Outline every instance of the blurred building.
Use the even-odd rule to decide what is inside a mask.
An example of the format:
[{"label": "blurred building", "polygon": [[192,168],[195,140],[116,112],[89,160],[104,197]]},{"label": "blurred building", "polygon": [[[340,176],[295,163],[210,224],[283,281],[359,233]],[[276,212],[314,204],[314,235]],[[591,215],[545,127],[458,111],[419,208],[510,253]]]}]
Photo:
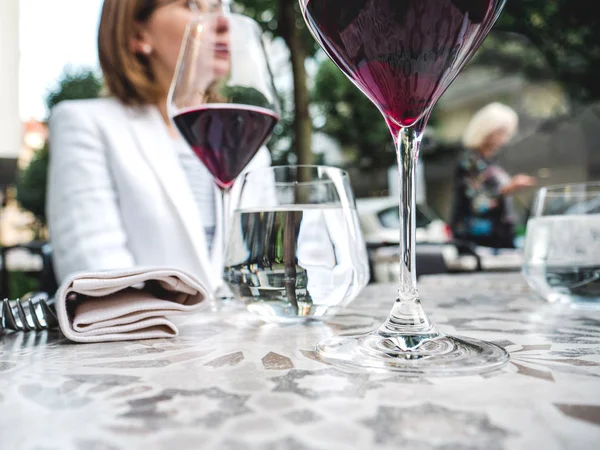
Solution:
[{"label": "blurred building", "polygon": [[11,215],[8,211],[14,191],[11,187],[15,182],[17,170],[17,159],[21,149],[22,135],[21,119],[19,113],[18,90],[19,66],[19,0],[1,0],[0,5],[0,61],[2,61],[2,70],[0,70],[0,244],[5,240],[7,218]]},{"label": "blurred building", "polygon": [[[15,199],[16,190],[13,182],[5,191],[6,198],[4,207],[0,216],[0,244],[5,245],[12,245],[31,241],[33,237],[32,225],[34,221],[32,214],[21,209]],[[48,136],[48,132],[46,124],[33,119],[30,119],[23,124],[23,135],[21,136],[20,151],[17,158],[10,159],[13,163],[12,168],[13,172],[11,175],[13,178],[18,171],[27,167],[36,151],[42,148],[46,141]]]},{"label": "blurred building", "polygon": [[9,160],[14,160],[19,153],[21,140],[21,126],[19,113],[18,94],[19,59],[19,29],[18,0],[3,0],[0,4],[0,61],[2,61],[2,70],[0,70],[0,171],[2,175],[1,185],[9,184],[9,172],[6,171],[6,167],[12,164]]}]

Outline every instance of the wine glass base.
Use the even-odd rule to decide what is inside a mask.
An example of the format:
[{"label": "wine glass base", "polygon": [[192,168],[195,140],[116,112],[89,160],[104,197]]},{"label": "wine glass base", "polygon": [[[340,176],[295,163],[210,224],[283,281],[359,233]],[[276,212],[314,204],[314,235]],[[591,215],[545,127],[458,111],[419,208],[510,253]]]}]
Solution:
[{"label": "wine glass base", "polygon": [[503,348],[491,343],[470,338],[442,335],[432,339],[427,339],[414,349],[401,348],[400,342],[406,341],[380,335],[377,331],[373,332],[356,336],[337,336],[329,338],[317,344],[316,353],[321,360],[349,371],[390,372],[401,373],[410,376],[452,376],[480,374],[498,369],[508,363],[510,356]]}]

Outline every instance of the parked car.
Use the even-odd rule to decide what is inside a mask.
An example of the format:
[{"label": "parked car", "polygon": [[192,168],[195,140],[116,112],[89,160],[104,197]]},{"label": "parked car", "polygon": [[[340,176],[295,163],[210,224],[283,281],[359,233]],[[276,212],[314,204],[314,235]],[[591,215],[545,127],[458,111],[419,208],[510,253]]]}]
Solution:
[{"label": "parked car", "polygon": [[[362,231],[367,245],[377,245],[398,244],[400,236],[400,223],[398,198],[387,197],[357,199],[357,210]],[[416,243],[444,243],[452,240],[452,234],[450,228],[431,208],[424,204],[417,204],[416,213]]]},{"label": "parked car", "polygon": [[[431,208],[424,204],[417,204],[416,215],[416,267],[418,276],[429,274],[449,272],[469,272],[481,270],[518,270],[522,263],[522,251],[518,249],[498,250],[475,246],[468,243],[454,240],[450,228]],[[369,250],[371,280],[379,282],[396,282],[399,274],[399,253],[400,225],[398,199],[390,197],[357,199],[357,209],[362,231]]]},{"label": "parked car", "polygon": [[[369,258],[371,277],[371,281],[384,282],[397,280],[399,273],[399,259],[400,223],[398,198],[390,197],[357,199],[357,210],[361,227],[369,252]],[[431,208],[424,204],[417,204],[416,212],[417,274],[435,273],[446,272],[450,263],[458,257],[458,252],[455,246],[446,243],[452,239],[450,228]]]}]

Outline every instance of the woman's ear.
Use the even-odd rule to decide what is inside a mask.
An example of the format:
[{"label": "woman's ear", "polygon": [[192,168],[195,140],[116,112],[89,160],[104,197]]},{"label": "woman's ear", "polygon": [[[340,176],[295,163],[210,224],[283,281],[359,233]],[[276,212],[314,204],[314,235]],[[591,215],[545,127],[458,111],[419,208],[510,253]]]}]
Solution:
[{"label": "woman's ear", "polygon": [[147,35],[142,25],[136,23],[134,26],[134,31],[129,41],[130,50],[134,53],[138,54],[149,55],[151,54],[153,49],[150,40]]}]

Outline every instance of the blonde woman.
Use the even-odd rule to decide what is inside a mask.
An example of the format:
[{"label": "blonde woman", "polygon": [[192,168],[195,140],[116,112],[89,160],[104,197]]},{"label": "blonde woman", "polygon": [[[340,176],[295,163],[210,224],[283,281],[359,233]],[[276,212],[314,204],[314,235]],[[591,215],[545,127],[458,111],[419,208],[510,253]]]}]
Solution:
[{"label": "blonde woman", "polygon": [[513,109],[500,103],[491,103],[476,112],[467,126],[463,135],[463,144],[466,150],[459,160],[455,175],[455,188],[453,210],[451,224],[455,238],[469,241],[479,245],[496,248],[514,248],[514,215],[512,209],[511,195],[521,189],[536,185],[535,178],[522,174],[511,177],[494,161],[494,157],[501,148],[507,144],[517,131],[518,125],[518,115]]},{"label": "blonde woman", "polygon": [[[62,102],[52,111],[50,122],[50,163],[47,207],[55,270],[59,282],[73,272],[122,269],[137,266],[165,266],[189,271],[215,290],[221,283],[222,253],[220,231],[221,202],[212,176],[172,126],[167,113],[167,97],[187,23],[199,12],[207,11],[220,0],[104,0],[99,27],[98,44],[99,59],[110,96],[100,99]],[[245,169],[270,165],[270,154],[263,147]],[[232,191],[232,205],[239,189],[235,184]]]}]

